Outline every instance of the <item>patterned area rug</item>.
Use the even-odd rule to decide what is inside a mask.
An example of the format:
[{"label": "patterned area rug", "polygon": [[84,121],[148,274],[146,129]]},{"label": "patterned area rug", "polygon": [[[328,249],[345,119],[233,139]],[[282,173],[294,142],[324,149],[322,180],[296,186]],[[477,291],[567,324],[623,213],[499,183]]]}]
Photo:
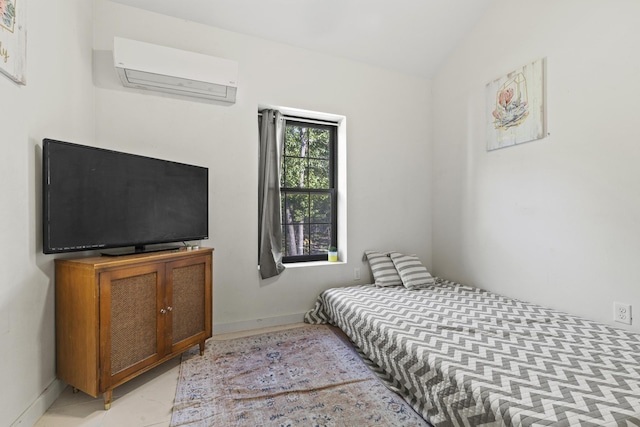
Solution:
[{"label": "patterned area rug", "polygon": [[306,326],[272,333],[224,341],[208,340],[204,355],[200,358],[197,347],[183,355],[170,427],[185,426],[378,426],[424,426],[429,425],[409,407],[402,398],[389,390],[367,367],[339,330],[323,325]]}]

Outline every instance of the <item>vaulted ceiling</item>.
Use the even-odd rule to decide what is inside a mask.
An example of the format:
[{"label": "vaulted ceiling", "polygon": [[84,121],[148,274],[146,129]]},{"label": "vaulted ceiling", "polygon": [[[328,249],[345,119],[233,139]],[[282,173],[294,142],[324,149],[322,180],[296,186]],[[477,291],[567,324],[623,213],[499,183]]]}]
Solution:
[{"label": "vaulted ceiling", "polygon": [[119,3],[191,21],[286,44],[363,62],[392,70],[428,78],[432,77],[449,53],[470,30],[476,21],[486,10],[493,0],[262,0],[111,0]]}]

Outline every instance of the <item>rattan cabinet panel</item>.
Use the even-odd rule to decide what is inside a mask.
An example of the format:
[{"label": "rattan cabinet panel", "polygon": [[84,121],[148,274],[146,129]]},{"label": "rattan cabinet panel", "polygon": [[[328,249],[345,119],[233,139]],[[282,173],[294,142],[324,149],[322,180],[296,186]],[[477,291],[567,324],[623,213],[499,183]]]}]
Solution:
[{"label": "rattan cabinet panel", "polygon": [[192,251],[165,252],[117,257],[96,257],[64,260],[56,258],[56,342],[57,374],[59,378],[75,388],[95,397],[103,394],[106,410],[110,407],[113,389],[140,374],[178,355],[187,349],[197,344],[203,353],[205,340],[212,335],[212,249],[204,248]]},{"label": "rattan cabinet panel", "polygon": [[140,362],[154,356],[158,353],[157,321],[157,301],[161,290],[159,284],[158,275],[156,271],[140,275],[134,275],[120,279],[111,281],[111,299],[106,301],[110,306],[110,331],[105,331],[111,335],[110,356],[111,366],[110,371],[112,376]]},{"label": "rattan cabinet panel", "polygon": [[206,269],[204,264],[193,264],[189,265],[175,265],[171,270],[173,311],[172,322],[172,344],[178,344],[188,338],[203,332],[206,327],[204,300],[200,296],[206,291],[204,290]]}]

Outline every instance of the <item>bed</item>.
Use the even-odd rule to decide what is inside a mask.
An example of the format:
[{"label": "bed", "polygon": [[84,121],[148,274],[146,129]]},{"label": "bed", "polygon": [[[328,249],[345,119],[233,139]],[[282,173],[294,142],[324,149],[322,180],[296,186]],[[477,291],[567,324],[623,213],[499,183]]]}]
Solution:
[{"label": "bed", "polygon": [[640,426],[640,334],[613,327],[435,277],[431,285],[413,289],[397,286],[360,285],[326,290],[319,296],[313,309],[305,315],[307,323],[328,323],[341,328],[373,366],[427,421],[436,426]]}]

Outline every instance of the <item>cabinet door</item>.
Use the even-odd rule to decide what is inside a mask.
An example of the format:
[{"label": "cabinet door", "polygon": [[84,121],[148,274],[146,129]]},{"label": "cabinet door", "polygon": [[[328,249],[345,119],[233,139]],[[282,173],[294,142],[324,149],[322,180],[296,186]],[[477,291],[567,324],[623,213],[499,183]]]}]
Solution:
[{"label": "cabinet door", "polygon": [[166,329],[167,335],[167,342],[170,346],[167,352],[183,351],[199,342],[203,350],[205,340],[211,336],[211,273],[211,255],[203,255],[167,263],[166,280],[166,288],[167,308],[168,312]]},{"label": "cabinet door", "polygon": [[116,385],[146,366],[159,360],[165,347],[163,331],[164,316],[160,314],[163,304],[164,263],[159,263],[109,271],[100,273],[100,291],[101,389],[105,390]]}]

